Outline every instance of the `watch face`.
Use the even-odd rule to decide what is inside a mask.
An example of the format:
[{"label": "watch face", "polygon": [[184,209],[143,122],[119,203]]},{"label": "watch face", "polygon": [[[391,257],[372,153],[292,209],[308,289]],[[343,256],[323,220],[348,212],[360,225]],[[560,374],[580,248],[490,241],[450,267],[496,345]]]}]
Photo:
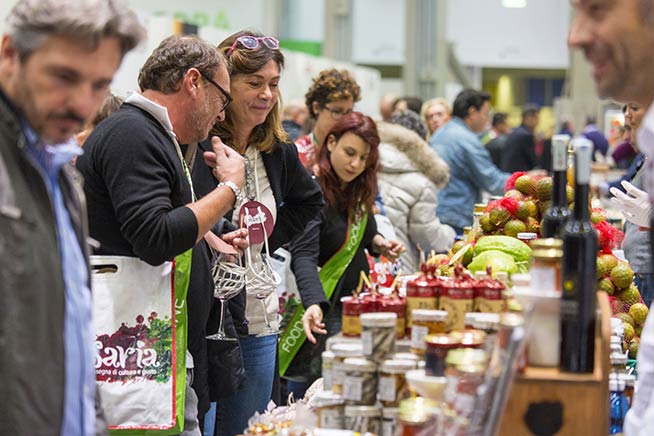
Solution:
[{"label": "watch face", "polygon": [[239,220],[242,228],[246,228],[248,231],[248,236],[250,244],[256,244],[261,243],[270,236],[274,228],[274,224],[272,214],[268,208],[263,204],[257,201],[248,201],[242,205],[239,214]]}]

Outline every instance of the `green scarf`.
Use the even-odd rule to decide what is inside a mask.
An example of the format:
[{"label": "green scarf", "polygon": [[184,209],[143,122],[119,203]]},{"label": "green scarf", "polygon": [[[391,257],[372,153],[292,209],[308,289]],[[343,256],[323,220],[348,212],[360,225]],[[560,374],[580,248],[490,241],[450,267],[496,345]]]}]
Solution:
[{"label": "green scarf", "polygon": [[[323,266],[318,274],[327,300],[330,300],[339,281],[352,260],[359,247],[364,235],[367,223],[367,214],[364,214],[360,220],[356,222],[350,221],[345,243]],[[278,347],[280,368],[280,375],[284,375],[306,338],[302,323],[302,317],[304,313],[304,307],[300,304],[296,308],[285,330],[282,334]]]}]

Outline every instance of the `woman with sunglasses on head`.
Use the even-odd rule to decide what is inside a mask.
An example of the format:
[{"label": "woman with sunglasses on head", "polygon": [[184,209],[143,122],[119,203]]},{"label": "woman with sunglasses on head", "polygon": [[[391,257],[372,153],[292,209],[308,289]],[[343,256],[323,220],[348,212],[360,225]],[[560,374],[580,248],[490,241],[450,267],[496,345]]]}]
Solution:
[{"label": "woman with sunglasses on head", "polygon": [[300,138],[295,142],[300,159],[306,168],[313,174],[320,143],[322,144],[327,134],[335,124],[342,116],[352,112],[355,102],[360,101],[360,87],[347,70],[330,69],[321,71],[312,84],[305,96],[306,105],[309,111],[309,115],[315,122],[312,132]]},{"label": "woman with sunglasses on head", "polygon": [[[270,254],[303,230],[305,226],[321,209],[323,201],[319,187],[300,163],[294,145],[286,142],[286,135],[281,124],[279,82],[284,59],[277,40],[251,31],[240,31],[219,43],[219,48],[225,55],[231,68],[231,103],[225,113],[225,121],[215,125],[211,133],[243,155],[246,160],[246,179],[242,201],[237,201],[231,220],[240,227],[239,215],[245,202],[255,201],[264,206],[274,224],[272,232],[266,234]],[[257,336],[266,330],[265,319],[270,319],[273,328],[277,328],[278,299],[274,291],[265,300],[265,306],[248,293],[230,300],[229,308],[239,335],[245,370],[246,380],[234,394],[226,398],[217,399],[216,434],[230,436],[243,432],[249,418],[256,412],[263,412],[271,399],[277,349],[277,335]],[[258,256],[264,244],[252,244],[254,264],[264,261],[264,255]]]},{"label": "woman with sunglasses on head", "polygon": [[[381,254],[394,261],[405,250],[401,243],[386,240],[377,230],[372,209],[377,190],[377,171],[380,141],[374,120],[356,111],[340,118],[327,134],[317,157],[317,176],[327,203],[319,215],[308,224],[303,233],[291,243],[292,265],[301,298],[306,311],[302,317],[303,333],[302,339],[295,339],[301,332],[283,335],[280,344],[280,370],[288,380],[288,391],[294,393],[295,398],[301,398],[309,384],[320,376],[320,355],[324,348],[325,334],[331,336],[341,331],[341,297],[349,295],[357,287],[361,271],[369,273],[369,266],[365,252],[366,248],[371,254]],[[319,344],[313,332],[321,334]]]}]

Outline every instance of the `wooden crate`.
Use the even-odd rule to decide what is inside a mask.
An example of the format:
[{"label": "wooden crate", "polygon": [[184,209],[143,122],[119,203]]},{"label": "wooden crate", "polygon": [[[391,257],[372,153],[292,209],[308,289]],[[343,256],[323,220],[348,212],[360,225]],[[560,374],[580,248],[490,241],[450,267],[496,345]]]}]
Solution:
[{"label": "wooden crate", "polygon": [[527,368],[524,374],[518,375],[515,380],[503,415],[499,433],[502,436],[544,436],[548,435],[567,436],[587,435],[592,436],[603,436],[609,434],[609,395],[608,384],[610,341],[610,325],[611,311],[607,294],[602,292],[598,296],[598,306],[601,312],[600,321],[598,325],[596,344],[595,371],[591,374],[578,374],[562,373],[556,368]]}]

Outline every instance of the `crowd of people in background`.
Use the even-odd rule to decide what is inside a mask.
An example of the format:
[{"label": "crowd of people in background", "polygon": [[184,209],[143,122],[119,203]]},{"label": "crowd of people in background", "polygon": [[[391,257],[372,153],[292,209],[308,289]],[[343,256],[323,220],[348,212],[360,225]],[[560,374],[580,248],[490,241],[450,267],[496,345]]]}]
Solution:
[{"label": "crowd of people in background", "polygon": [[[356,289],[361,272],[369,272],[368,254],[399,262],[400,272],[413,273],[419,268],[420,252],[445,252],[472,222],[474,204],[481,202],[484,194],[500,195],[513,171],[547,172],[549,168],[549,140],[538,132],[540,107],[528,103],[522,108],[520,124],[511,129],[508,112],[492,112],[490,93],[464,88],[454,99],[384,96],[380,102],[380,120],[354,110],[363,92],[350,72],[333,68],[318,73],[303,101],[282,102],[279,87],[285,60],[275,37],[243,30],[221,41],[205,41],[195,36],[169,36],[156,47],[138,74],[139,89],[122,98],[108,93],[109,84],[124,55],[143,39],[144,31],[128,7],[109,7],[109,1],[89,0],[77,10],[58,8],[52,0],[20,0],[11,12],[0,52],[0,223],[12,232],[3,231],[0,252],[9,264],[0,268],[3,307],[0,311],[0,397],[11,398],[12,407],[0,407],[0,427],[15,434],[101,435],[105,428],[101,400],[94,389],[88,235],[94,240],[93,254],[135,257],[153,266],[187,255],[191,260],[187,292],[188,323],[183,435],[233,435],[242,432],[252,414],[264,411],[271,400],[280,405],[289,391],[299,398],[320,375],[320,356],[327,338],[341,329],[341,299]],[[215,238],[235,252],[248,252],[248,264],[253,271],[266,271],[270,255],[283,246],[289,253],[300,299],[300,339],[292,350],[279,346],[277,294],[260,295],[255,281],[246,282],[241,293],[230,300],[224,315],[214,295]],[[628,170],[622,179],[597,188],[607,196],[610,188],[625,189],[624,181],[644,190],[644,156],[634,133],[642,124],[646,105],[634,100],[626,104],[623,142],[613,149],[591,115],[579,133],[593,142],[595,159]],[[651,303],[653,275],[648,235],[628,225],[625,247],[644,297]],[[261,241],[253,242],[241,224],[252,203],[272,222]],[[235,341],[222,342],[207,340],[220,323]],[[574,135],[571,122],[563,120],[559,132]],[[22,324],[20,337],[4,333]],[[383,216],[391,223],[392,232],[380,223]]]}]

